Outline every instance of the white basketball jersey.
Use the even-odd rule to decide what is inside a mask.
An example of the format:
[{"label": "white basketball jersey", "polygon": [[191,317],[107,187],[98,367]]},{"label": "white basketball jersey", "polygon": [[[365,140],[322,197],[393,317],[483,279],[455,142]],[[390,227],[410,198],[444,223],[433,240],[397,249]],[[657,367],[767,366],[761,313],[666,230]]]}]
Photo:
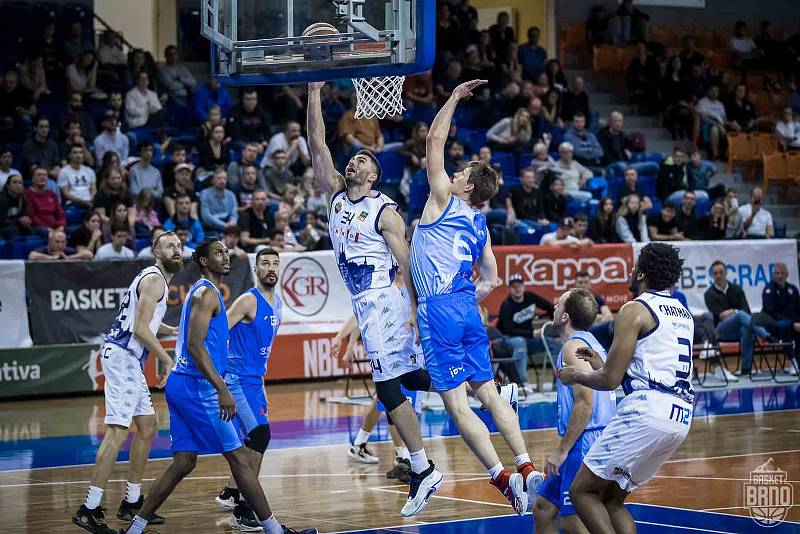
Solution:
[{"label": "white basketball jersey", "polygon": [[329,231],[341,276],[352,295],[357,295],[369,289],[385,288],[393,282],[396,269],[396,264],[379,228],[380,216],[385,208],[396,209],[396,203],[386,195],[374,190],[370,194],[352,202],[347,196],[345,189],[334,194],[331,200],[331,210],[329,220]]},{"label": "white basketball jersey", "polygon": [[655,328],[641,335],[637,341],[634,354],[622,384],[623,389],[627,395],[636,390],[653,389],[673,394],[690,403],[692,402],[694,394],[691,384],[692,376],[692,345],[694,334],[694,324],[692,315],[680,302],[667,291],[663,292],[648,292],[635,299],[649,310],[656,322]]},{"label": "white basketball jersey", "polygon": [[138,291],[140,281],[147,275],[155,274],[159,276],[164,285],[163,296],[156,304],[153,316],[148,326],[153,334],[157,334],[160,325],[167,310],[168,286],[162,272],[157,266],[153,265],[142,270],[134,279],[125,293],[119,307],[118,313],[112,324],[111,328],[104,337],[104,342],[114,344],[127,350],[140,360],[143,368],[148,355],[147,351],[133,334],[134,324],[139,297]]}]

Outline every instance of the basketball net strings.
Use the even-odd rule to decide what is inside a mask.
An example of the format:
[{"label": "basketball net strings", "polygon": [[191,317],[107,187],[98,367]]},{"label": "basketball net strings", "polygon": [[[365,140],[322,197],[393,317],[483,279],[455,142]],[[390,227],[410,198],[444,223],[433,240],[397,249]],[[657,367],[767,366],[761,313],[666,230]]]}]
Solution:
[{"label": "basketball net strings", "polygon": [[358,119],[376,117],[380,119],[401,114],[405,109],[402,102],[402,89],[405,76],[381,76],[372,78],[360,78],[352,79],[356,90],[357,98],[357,105],[354,117]]}]

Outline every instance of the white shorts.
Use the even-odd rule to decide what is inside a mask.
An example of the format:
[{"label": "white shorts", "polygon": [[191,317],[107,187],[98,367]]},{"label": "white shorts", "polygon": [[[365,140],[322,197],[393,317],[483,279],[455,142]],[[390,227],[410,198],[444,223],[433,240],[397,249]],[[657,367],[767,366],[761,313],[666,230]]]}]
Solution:
[{"label": "white shorts", "polygon": [[617,482],[621,489],[631,492],[649,480],[679,447],[689,432],[692,416],[692,405],[670,394],[654,390],[633,391],[619,403],[616,413],[587,453],[583,462],[594,474],[603,479]]},{"label": "white shorts", "polygon": [[424,358],[421,345],[416,340],[416,332],[407,326],[410,312],[410,304],[404,291],[393,284],[385,288],[367,290],[352,298],[353,310],[361,332],[363,344],[372,368],[373,380],[377,382],[389,380],[424,367]]},{"label": "white shorts", "polygon": [[149,389],[138,359],[128,351],[116,345],[109,343],[101,347],[100,358],[105,380],[104,392],[106,413],[104,423],[126,427],[130,427],[133,417],[155,414],[152,404]]}]

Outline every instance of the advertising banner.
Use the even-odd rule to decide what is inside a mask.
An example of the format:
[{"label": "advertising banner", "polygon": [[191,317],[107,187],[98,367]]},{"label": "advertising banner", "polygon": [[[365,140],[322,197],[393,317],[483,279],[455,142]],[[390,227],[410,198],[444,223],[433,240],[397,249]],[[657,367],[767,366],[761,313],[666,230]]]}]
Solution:
[{"label": "advertising banner", "polygon": [[12,260],[10,261],[0,261],[0,323],[4,328],[4,334],[0,338],[0,348],[9,348],[30,347],[32,343],[29,330],[26,298],[25,293],[25,262],[20,260]]},{"label": "advertising banner", "polygon": [[[772,270],[777,262],[785,263],[789,271],[788,281],[796,286],[800,285],[797,266],[797,245],[795,240],[785,239],[773,240],[746,240],[687,242],[672,242],[680,251],[684,262],[683,271],[679,284],[680,290],[686,295],[690,310],[694,313],[701,313],[707,310],[704,299],[705,292],[712,283],[709,269],[714,261],[719,260],[726,262],[728,273],[728,281],[742,287],[752,312],[760,311],[762,304],[762,292],[765,286],[771,279]],[[638,256],[643,244],[638,243],[633,245],[634,258]]]}]

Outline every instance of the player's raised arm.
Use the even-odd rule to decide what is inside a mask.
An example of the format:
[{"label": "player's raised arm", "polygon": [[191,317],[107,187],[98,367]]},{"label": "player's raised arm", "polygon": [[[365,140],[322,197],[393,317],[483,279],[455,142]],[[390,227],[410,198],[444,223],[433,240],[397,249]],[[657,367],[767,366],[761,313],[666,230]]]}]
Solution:
[{"label": "player's raised arm", "polygon": [[139,283],[139,299],[134,320],[133,334],[146,349],[160,360],[165,369],[161,379],[160,387],[164,386],[173,365],[173,361],[148,326],[155,312],[156,303],[162,299],[165,289],[163,279],[160,275],[153,273],[142,278]]},{"label": "player's raised arm", "polygon": [[228,328],[231,329],[240,322],[246,319],[250,321],[255,317],[257,306],[255,296],[248,291],[238,297],[233,303],[227,311],[227,316]]},{"label": "player's raised arm", "polygon": [[408,244],[405,238],[405,224],[401,216],[393,209],[384,209],[380,218],[379,225],[387,245],[398,263],[399,268],[404,277],[409,296],[412,313],[412,318],[416,318],[417,302],[417,294],[413,284],[410,269],[410,261]]},{"label": "player's raised arm", "polygon": [[449,201],[451,183],[444,166],[444,152],[450,126],[457,104],[461,99],[472,95],[472,90],[480,85],[484,84],[487,80],[474,80],[463,83],[454,89],[450,97],[438,112],[432,123],[427,136],[426,147],[427,174],[431,192],[430,197],[443,211]]},{"label": "player's raised arm", "polygon": [[479,277],[476,283],[476,302],[480,302],[485,298],[497,287],[502,283],[498,276],[498,270],[496,258],[493,252],[491,244],[491,238],[487,233],[487,240],[482,252],[479,265]]},{"label": "player's raised arm", "polygon": [[307,122],[308,140],[315,180],[317,185],[323,193],[330,194],[344,188],[345,182],[343,176],[335,169],[332,157],[325,140],[325,127],[321,107],[321,89],[325,82],[315,82],[308,84]]}]

